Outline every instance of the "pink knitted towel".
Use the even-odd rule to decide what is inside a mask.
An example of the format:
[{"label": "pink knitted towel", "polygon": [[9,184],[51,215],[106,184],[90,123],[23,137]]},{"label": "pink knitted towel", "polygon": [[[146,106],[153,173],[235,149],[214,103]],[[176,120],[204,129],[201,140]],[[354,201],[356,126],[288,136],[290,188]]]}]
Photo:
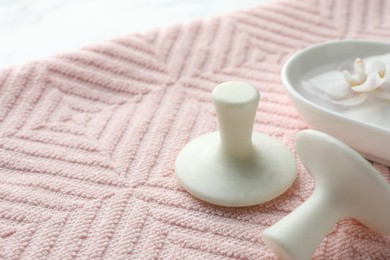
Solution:
[{"label": "pink knitted towel", "polygon": [[[273,253],[260,240],[260,232],[293,210],[310,196],[315,184],[298,159],[298,177],[291,189],[277,199],[259,206],[243,208],[228,208],[213,206],[193,198],[179,186],[174,174],[174,164],[176,156],[189,140],[217,128],[216,118],[210,95],[215,84],[229,80],[247,81],[258,87],[262,95],[254,129],[278,138],[294,151],[295,133],[308,127],[291,105],[282,87],[279,74],[281,65],[289,55],[306,46],[333,39],[352,38],[390,39],[390,1],[372,0],[361,1],[295,0],[271,5],[208,20],[151,32],[143,35],[131,35],[38,62],[4,70],[0,74],[0,259],[7,259],[129,259],[274,259]],[[340,221],[315,252],[315,259],[390,259],[390,237],[375,233],[352,219]],[[389,182],[390,174],[388,167],[375,165]]]}]

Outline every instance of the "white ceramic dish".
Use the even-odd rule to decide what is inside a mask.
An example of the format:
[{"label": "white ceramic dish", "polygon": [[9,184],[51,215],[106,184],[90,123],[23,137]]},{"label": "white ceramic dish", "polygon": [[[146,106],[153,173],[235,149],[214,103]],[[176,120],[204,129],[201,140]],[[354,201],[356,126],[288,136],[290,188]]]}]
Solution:
[{"label": "white ceramic dish", "polygon": [[[312,128],[325,132],[341,140],[359,152],[366,158],[390,166],[390,128],[384,127],[371,122],[371,120],[359,119],[338,112],[323,105],[315,99],[311,99],[309,95],[305,95],[301,84],[303,79],[311,74],[333,69],[339,64],[351,61],[358,57],[362,58],[390,53],[390,43],[361,40],[346,40],[329,42],[307,48],[293,55],[285,64],[282,70],[282,80],[290,98],[298,111]],[[390,102],[388,110],[390,114]]]}]

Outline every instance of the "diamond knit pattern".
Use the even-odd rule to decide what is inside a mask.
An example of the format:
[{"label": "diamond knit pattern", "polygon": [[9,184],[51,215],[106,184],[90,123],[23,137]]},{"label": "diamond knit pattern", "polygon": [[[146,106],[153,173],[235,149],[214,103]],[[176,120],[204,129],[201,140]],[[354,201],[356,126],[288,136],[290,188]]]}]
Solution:
[{"label": "diamond knit pattern", "polygon": [[[374,0],[298,0],[276,3],[211,19],[115,39],[51,58],[3,70],[0,75],[0,259],[272,259],[276,258],[259,238],[262,231],[292,211],[312,194],[314,182],[297,158],[298,178],[286,193],[272,201],[258,206],[242,208],[229,208],[214,206],[193,198],[179,186],[174,174],[174,165],[177,154],[191,139],[217,129],[216,115],[211,100],[211,91],[219,83],[230,80],[246,81],[258,87],[261,97],[254,128],[278,139],[294,151],[295,133],[308,127],[291,104],[282,86],[280,75],[280,69],[286,58],[303,47],[330,40],[349,38],[362,38],[390,40],[390,1]],[[390,237],[375,233],[351,218],[339,222],[316,250],[314,259],[390,259]],[[390,170],[385,166],[374,165],[390,183]]]}]

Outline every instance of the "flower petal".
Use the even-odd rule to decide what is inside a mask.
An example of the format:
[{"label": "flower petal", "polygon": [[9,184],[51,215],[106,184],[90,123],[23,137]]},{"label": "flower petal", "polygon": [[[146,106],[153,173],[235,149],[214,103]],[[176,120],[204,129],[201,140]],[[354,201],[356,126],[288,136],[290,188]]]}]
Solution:
[{"label": "flower petal", "polygon": [[386,91],[375,91],[375,95],[376,97],[385,101],[388,102],[390,101],[390,92]]},{"label": "flower petal", "polygon": [[350,85],[354,85],[357,80],[358,79],[354,78],[353,77],[349,71],[345,70],[343,70],[342,73],[344,77],[344,78]]},{"label": "flower petal", "polygon": [[371,91],[377,88],[383,84],[387,79],[385,78],[381,78],[378,73],[374,72],[369,74],[366,81],[361,85],[356,86],[352,87],[352,90],[356,92],[366,92]]},{"label": "flower petal", "polygon": [[305,81],[306,83],[311,85],[312,88],[315,88],[322,92],[332,96],[336,98],[342,98],[349,94],[351,91],[350,86],[345,80],[343,77],[342,73],[341,73],[337,71],[330,71],[315,76]]},{"label": "flower petal", "polygon": [[333,100],[329,98],[328,97],[328,101],[334,104],[345,106],[352,106],[357,105],[363,102],[367,99],[368,95],[365,93],[361,93],[352,97],[340,100]]},{"label": "flower petal", "polygon": [[307,81],[302,81],[301,86],[302,84],[302,88],[306,91],[311,94],[319,96],[324,94],[323,93],[322,91],[321,91],[317,88],[312,85],[314,84],[311,84]]},{"label": "flower petal", "polygon": [[372,65],[373,72],[377,72],[379,75],[379,76],[383,78],[385,75],[386,68],[384,63],[380,61],[375,61]]}]

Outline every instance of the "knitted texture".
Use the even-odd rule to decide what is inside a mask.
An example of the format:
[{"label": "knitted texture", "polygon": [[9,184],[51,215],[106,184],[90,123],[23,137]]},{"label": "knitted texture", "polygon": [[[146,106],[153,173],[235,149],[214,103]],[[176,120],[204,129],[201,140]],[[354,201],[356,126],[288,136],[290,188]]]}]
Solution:
[{"label": "knitted texture", "polygon": [[[273,201],[257,206],[242,208],[227,208],[210,205],[192,197],[179,186],[174,174],[174,165],[177,154],[190,140],[200,135],[217,129],[216,115],[211,100],[211,90],[219,83],[230,80],[246,81],[258,87],[261,98],[255,121],[255,130],[274,136],[294,151],[295,134],[308,127],[290,103],[282,86],[279,74],[281,66],[289,55],[306,46],[329,40],[348,38],[390,39],[390,1],[371,0],[361,1],[298,0],[278,3],[211,19],[116,39],[44,60],[4,70],[0,74],[0,258],[9,259],[228,259],[275,259],[272,253],[259,238],[262,231],[292,211],[310,196],[314,187],[313,180],[296,157],[298,176],[291,189]],[[379,235],[351,218],[339,222],[316,250],[314,259],[390,259],[390,236]],[[374,163],[389,183],[390,173],[387,167]]]}]

